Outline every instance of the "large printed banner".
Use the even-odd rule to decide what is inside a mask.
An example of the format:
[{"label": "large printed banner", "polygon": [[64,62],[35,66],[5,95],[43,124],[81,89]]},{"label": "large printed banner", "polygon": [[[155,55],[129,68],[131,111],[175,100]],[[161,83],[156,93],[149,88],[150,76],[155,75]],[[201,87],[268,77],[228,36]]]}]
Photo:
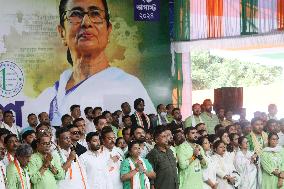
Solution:
[{"label": "large printed banner", "polygon": [[[1,5],[0,12],[0,107],[15,112],[17,125],[26,126],[26,116],[31,113],[49,112],[51,117],[53,125],[60,125],[60,116],[70,112],[69,108],[73,104],[81,104],[81,110],[88,106],[100,106],[105,110],[114,111],[120,108],[121,103],[127,101],[133,106],[133,101],[141,96],[145,101],[145,112],[150,113],[155,113],[155,108],[158,103],[171,103],[173,87],[171,75],[171,60],[168,22],[168,2],[160,1],[160,19],[154,22],[144,21],[134,22],[134,8],[132,0],[114,0],[108,1],[110,16],[111,28],[105,51],[111,65],[95,75],[90,75],[82,81],[73,85],[71,79],[75,75],[80,78],[80,73],[77,68],[81,66],[81,70],[87,71],[96,67],[97,65],[72,65],[67,62],[67,48],[56,29],[59,24],[59,15],[58,10],[59,0],[0,0]],[[99,42],[102,35],[97,35]],[[68,0],[75,3],[75,0]],[[152,0],[147,0],[148,4]]]}]

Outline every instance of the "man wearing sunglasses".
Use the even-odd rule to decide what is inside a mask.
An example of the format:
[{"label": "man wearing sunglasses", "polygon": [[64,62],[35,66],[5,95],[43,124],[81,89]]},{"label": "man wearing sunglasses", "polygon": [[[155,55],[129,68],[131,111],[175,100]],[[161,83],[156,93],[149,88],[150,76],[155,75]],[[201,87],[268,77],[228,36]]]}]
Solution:
[{"label": "man wearing sunglasses", "polygon": [[88,150],[85,147],[78,142],[80,140],[80,136],[81,134],[77,126],[73,125],[70,125],[66,127],[68,128],[68,129],[71,135],[70,134],[72,144],[74,149],[75,149],[77,155],[79,156],[86,152]]}]

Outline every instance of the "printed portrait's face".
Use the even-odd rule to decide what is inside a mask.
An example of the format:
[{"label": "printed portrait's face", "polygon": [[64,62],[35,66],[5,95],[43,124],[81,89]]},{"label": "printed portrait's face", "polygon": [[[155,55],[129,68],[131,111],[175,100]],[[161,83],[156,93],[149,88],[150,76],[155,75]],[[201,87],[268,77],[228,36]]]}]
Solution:
[{"label": "printed portrait's face", "polygon": [[[105,17],[105,8],[103,4],[102,0],[69,0],[66,6],[66,12],[64,24],[64,28],[59,25],[59,32],[64,43],[68,46],[72,53],[89,52],[98,53],[98,56],[105,49],[108,43],[109,35],[111,33],[112,27],[111,25],[107,26],[107,23]],[[76,12],[72,12],[73,10],[86,12],[94,10],[98,10],[97,13],[102,19],[102,23],[94,23],[91,18],[90,12],[84,15],[81,22],[72,23],[70,18],[77,16]]]}]

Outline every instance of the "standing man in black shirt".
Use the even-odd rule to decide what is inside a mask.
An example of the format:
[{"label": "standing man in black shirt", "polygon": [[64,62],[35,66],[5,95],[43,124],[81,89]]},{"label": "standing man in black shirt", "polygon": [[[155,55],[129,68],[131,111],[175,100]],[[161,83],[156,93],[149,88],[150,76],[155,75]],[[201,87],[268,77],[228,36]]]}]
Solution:
[{"label": "standing man in black shirt", "polygon": [[172,150],[169,149],[167,134],[165,126],[157,126],[155,129],[154,135],[154,139],[156,143],[154,149],[150,151],[148,155],[146,157],[152,165],[153,168],[156,173],[156,179],[151,182],[152,185],[154,185],[155,189],[178,189],[179,187],[177,172],[177,165],[176,160],[173,154]]}]

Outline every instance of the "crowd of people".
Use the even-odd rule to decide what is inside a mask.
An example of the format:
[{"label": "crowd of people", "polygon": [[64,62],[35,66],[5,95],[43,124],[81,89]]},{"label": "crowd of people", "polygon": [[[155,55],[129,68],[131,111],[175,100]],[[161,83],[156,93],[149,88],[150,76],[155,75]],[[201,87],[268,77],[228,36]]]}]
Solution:
[{"label": "crowd of people", "polygon": [[99,107],[86,107],[82,116],[80,105],[71,105],[69,114],[62,115],[60,127],[55,127],[50,124],[48,113],[43,112],[38,115],[29,114],[27,118],[28,127],[21,128],[15,124],[13,112],[0,110],[0,188],[15,189],[86,189],[90,188],[103,189],[213,189],[270,189],[283,188],[284,172],[284,151],[282,147],[284,143],[284,119],[276,119],[277,109],[275,103],[268,106],[268,114],[261,112],[255,112],[254,118],[250,121],[246,120],[245,109],[241,109],[240,120],[232,120],[232,111],[220,107],[215,115],[212,110],[213,105],[210,99],[205,99],[202,105],[197,103],[192,106],[192,115],[183,121],[180,110],[172,104],[165,105],[160,103],[157,107],[157,115],[144,113],[145,102],[141,97],[134,101],[134,114],[128,102],[121,103],[121,109],[112,113]]}]

